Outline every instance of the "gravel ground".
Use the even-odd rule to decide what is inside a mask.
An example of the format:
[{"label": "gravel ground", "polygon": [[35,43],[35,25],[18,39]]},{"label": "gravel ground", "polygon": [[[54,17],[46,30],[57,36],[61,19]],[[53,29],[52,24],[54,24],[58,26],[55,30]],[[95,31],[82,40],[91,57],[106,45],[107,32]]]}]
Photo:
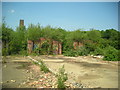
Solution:
[{"label": "gravel ground", "polygon": [[[61,55],[54,56],[50,55],[49,56],[43,55],[41,56],[30,56],[33,58],[39,61],[41,59],[44,61],[48,68],[49,68],[55,73],[57,73],[59,69],[63,64],[65,67],[65,71],[66,71],[68,75],[68,79],[65,83],[68,89],[69,88],[117,88],[118,86],[118,62],[113,62],[103,61],[102,59],[98,58],[94,58],[90,56],[69,57],[68,57]],[[52,73],[42,73],[44,72],[40,71],[40,67],[31,63],[28,57],[14,56],[8,56],[6,59],[7,63],[3,64],[2,65],[2,70],[3,81],[0,83],[2,83],[4,88],[10,88],[8,87],[17,88],[40,88],[56,88],[57,86],[57,77]]]}]

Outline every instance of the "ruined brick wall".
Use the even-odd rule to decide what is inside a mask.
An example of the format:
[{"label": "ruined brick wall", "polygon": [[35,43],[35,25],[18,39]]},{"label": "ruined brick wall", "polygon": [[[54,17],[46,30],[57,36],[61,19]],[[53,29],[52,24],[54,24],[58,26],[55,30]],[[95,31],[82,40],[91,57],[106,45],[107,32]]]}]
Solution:
[{"label": "ruined brick wall", "polygon": [[28,40],[28,44],[27,49],[28,47],[28,53],[32,53],[33,49],[33,42],[30,40]]},{"label": "ruined brick wall", "polygon": [[83,45],[83,43],[79,42],[79,47],[82,47]]},{"label": "ruined brick wall", "polygon": [[[62,54],[62,44],[59,42],[54,40],[46,39],[42,37],[43,38],[41,38],[38,40],[34,41],[34,43],[30,40],[28,40],[28,53],[32,53],[32,52],[34,48],[34,46],[39,45],[37,46],[41,48],[42,44],[46,41],[50,44],[51,44],[52,48],[51,46],[52,50],[52,52],[55,54]],[[34,44],[34,45],[33,46],[33,44]]]},{"label": "ruined brick wall", "polygon": [[77,48],[79,44],[79,42],[73,42],[73,45],[74,49],[78,49]]},{"label": "ruined brick wall", "polygon": [[58,54],[62,54],[62,45],[59,41],[58,46]]},{"label": "ruined brick wall", "polygon": [[39,43],[41,47],[42,45],[46,40],[46,39],[42,37],[38,40],[40,40]]},{"label": "ruined brick wall", "polygon": [[53,54],[58,54],[58,49],[59,45],[58,47],[58,41],[53,41],[53,46],[52,44],[53,50]]},{"label": "ruined brick wall", "polygon": [[83,46],[83,43],[79,42],[74,42],[73,45],[74,49],[76,49]]}]

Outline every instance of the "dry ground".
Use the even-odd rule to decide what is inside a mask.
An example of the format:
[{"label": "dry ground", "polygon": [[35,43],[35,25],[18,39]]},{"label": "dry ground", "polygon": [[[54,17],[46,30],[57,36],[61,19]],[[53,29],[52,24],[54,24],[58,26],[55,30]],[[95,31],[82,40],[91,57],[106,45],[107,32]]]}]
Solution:
[{"label": "dry ground", "polygon": [[[39,56],[30,56],[38,61],[42,59],[51,70],[55,73],[57,73],[59,69],[63,64],[65,67],[65,71],[67,72],[68,76],[68,81],[66,82],[73,83],[79,83],[83,85],[85,89],[86,88],[99,88],[97,87],[106,88],[118,88],[118,62],[109,61],[103,61],[102,59],[94,58],[90,56],[85,56],[73,57],[69,57],[61,55],[51,56],[53,55],[45,56],[47,55],[43,55]],[[2,65],[3,67],[3,81],[7,82],[7,79],[9,79],[8,81],[12,80],[17,79],[16,82],[18,82],[22,83],[27,80],[26,77],[30,76],[33,74],[26,73],[26,69],[22,69],[18,68],[15,67],[19,67],[22,65],[17,64],[18,62],[22,63],[22,62],[26,63],[30,62],[29,58],[28,57],[24,57],[10,56],[11,57],[7,57],[9,62],[16,62],[16,64],[12,63],[13,64],[8,64]],[[13,83],[3,84],[6,85],[8,86],[6,87],[10,87],[12,84],[14,87],[15,83],[11,82]],[[36,70],[36,73],[38,70],[36,69],[35,68],[34,71]],[[18,85],[17,83],[16,85]]]},{"label": "dry ground", "polygon": [[86,56],[72,57],[68,57],[60,55],[56,55],[58,56],[46,56],[32,57],[37,60],[38,60],[42,59],[52,71],[57,73],[59,69],[63,64],[65,67],[65,69],[68,74],[69,80],[67,81],[72,82],[82,83],[85,87],[90,88],[95,88],[99,87],[104,88],[118,88],[118,62],[110,61],[103,61],[103,60],[98,58],[94,58],[90,56]]}]

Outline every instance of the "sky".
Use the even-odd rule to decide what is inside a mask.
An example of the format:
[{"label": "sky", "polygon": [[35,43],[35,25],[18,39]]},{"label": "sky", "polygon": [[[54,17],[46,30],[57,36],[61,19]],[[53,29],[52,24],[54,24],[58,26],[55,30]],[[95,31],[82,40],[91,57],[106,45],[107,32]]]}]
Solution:
[{"label": "sky", "polygon": [[22,19],[23,19],[26,27],[28,27],[29,24],[35,24],[35,25],[39,23],[40,25],[44,27],[48,25],[52,26],[54,28],[58,28],[60,27],[66,30],[68,30],[72,31],[78,29],[86,30],[90,30],[92,28],[99,30],[104,30],[113,28],[114,29],[118,30],[118,2],[2,2],[2,17],[5,17],[5,20],[8,26],[14,29],[19,26],[19,20]]}]

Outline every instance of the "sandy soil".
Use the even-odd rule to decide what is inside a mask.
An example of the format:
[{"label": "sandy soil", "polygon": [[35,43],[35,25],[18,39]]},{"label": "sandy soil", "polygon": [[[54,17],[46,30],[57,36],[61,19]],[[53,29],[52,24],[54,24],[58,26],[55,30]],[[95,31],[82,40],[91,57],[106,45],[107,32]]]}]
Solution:
[{"label": "sandy soil", "polygon": [[[41,56],[30,56],[38,61],[42,59],[51,70],[55,73],[57,73],[59,69],[63,64],[65,67],[65,69],[68,75],[68,82],[73,83],[78,82],[76,83],[81,83],[84,87],[85,88],[100,88],[98,87],[105,88],[118,88],[118,62],[112,62],[114,61],[107,62],[109,61],[103,61],[102,59],[94,58],[90,56],[85,56],[73,57],[69,57],[61,55],[54,56],[48,55],[50,56],[43,55]],[[28,73],[27,73],[26,69],[27,70],[22,63],[29,63],[29,61],[30,61],[28,57],[23,57],[11,56],[6,58],[8,58],[8,63],[2,65],[2,70],[3,80],[2,84],[3,82],[4,87],[17,87],[22,83],[27,80],[26,77],[32,77],[32,74]],[[21,87],[27,87],[25,86],[21,85],[23,86]],[[39,72],[36,73],[36,74],[37,75]],[[32,67],[33,69],[35,68],[33,67]],[[35,70],[38,71],[40,70]],[[14,81],[15,79],[15,83]]]},{"label": "sandy soil", "polygon": [[33,58],[37,60],[38,60],[42,59],[53,72],[57,73],[59,69],[63,64],[65,67],[65,69],[68,74],[69,82],[75,82],[82,83],[85,87],[90,88],[118,88],[118,62],[108,61],[110,62],[106,61],[101,60],[103,59],[94,58],[90,56],[86,56],[72,57],[68,57],[60,55],[56,55],[58,56],[47,56],[31,57]]}]

